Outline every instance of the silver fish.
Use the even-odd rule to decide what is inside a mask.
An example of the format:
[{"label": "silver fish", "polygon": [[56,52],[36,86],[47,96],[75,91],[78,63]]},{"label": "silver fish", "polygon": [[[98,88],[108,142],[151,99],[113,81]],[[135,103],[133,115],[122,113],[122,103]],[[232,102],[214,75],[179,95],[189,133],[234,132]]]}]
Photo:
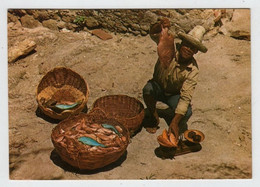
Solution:
[{"label": "silver fish", "polygon": [[106,147],[105,145],[99,143],[93,139],[88,137],[80,137],[78,140],[83,143],[91,146],[95,146]]},{"label": "silver fish", "polygon": [[113,126],[108,124],[102,124],[102,128],[103,127],[107,129],[110,129],[115,132],[115,133],[119,135],[120,134],[117,129]]},{"label": "silver fish", "polygon": [[77,102],[69,105],[63,104],[57,104],[53,107],[55,107],[62,110],[67,110],[75,108],[79,103]]}]

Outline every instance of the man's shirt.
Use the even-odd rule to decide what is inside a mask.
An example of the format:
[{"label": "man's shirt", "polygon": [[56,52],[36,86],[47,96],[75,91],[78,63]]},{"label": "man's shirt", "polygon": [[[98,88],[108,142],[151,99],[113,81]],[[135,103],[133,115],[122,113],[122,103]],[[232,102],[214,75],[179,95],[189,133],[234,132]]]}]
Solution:
[{"label": "man's shirt", "polygon": [[188,65],[183,65],[178,63],[178,59],[179,55],[177,52],[176,57],[177,58],[174,58],[168,68],[165,69],[161,64],[159,60],[157,62],[154,69],[153,80],[157,82],[161,87],[163,89],[166,96],[180,94],[180,98],[176,109],[175,112],[176,113],[184,115],[186,114],[188,107],[191,101],[194,90],[197,84],[199,71],[198,66],[195,59],[193,57]]}]

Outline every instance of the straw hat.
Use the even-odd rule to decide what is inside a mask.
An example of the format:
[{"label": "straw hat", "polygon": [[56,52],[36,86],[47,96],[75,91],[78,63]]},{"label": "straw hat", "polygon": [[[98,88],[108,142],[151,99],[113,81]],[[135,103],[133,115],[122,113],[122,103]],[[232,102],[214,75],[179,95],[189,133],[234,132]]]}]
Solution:
[{"label": "straw hat", "polygon": [[179,38],[188,42],[194,46],[200,51],[204,53],[206,53],[208,49],[202,44],[202,40],[203,36],[204,35],[206,31],[204,27],[199,25],[195,27],[187,34],[180,32],[182,33],[178,33],[178,36]]}]

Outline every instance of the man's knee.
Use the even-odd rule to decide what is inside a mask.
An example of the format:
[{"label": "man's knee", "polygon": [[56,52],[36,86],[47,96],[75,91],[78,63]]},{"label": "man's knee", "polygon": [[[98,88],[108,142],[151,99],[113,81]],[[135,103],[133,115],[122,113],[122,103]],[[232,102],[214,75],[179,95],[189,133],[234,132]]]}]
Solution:
[{"label": "man's knee", "polygon": [[148,82],[144,87],[142,91],[143,91],[143,95],[153,95],[153,89],[152,84]]}]

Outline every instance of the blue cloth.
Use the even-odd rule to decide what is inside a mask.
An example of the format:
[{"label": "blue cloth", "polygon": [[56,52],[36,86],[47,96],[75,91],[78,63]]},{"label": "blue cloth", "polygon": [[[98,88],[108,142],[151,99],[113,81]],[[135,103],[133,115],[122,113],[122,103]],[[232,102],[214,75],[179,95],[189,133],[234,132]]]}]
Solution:
[{"label": "blue cloth", "polygon": [[[165,95],[165,94],[162,89],[155,81],[151,80],[149,80],[143,89],[143,95],[151,95],[156,101],[160,101],[166,104],[173,110],[173,114],[171,120],[174,116],[175,110],[178,104],[178,103],[180,96],[179,94],[175,95]],[[186,113],[181,120],[179,124],[179,128],[180,133],[183,133],[186,129],[187,131],[187,122],[191,116],[192,114],[192,108],[190,104]]]}]

